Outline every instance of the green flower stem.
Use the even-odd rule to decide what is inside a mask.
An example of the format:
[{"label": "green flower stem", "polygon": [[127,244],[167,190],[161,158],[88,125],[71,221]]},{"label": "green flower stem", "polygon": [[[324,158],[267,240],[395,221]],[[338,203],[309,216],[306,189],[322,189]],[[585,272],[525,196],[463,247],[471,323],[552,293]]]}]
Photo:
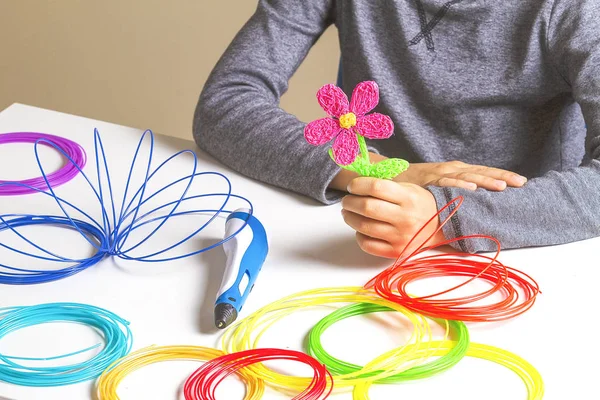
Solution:
[{"label": "green flower stem", "polygon": [[355,132],[358,141],[360,152],[364,161],[368,164],[370,164],[370,161],[368,149],[364,137],[356,132]]}]

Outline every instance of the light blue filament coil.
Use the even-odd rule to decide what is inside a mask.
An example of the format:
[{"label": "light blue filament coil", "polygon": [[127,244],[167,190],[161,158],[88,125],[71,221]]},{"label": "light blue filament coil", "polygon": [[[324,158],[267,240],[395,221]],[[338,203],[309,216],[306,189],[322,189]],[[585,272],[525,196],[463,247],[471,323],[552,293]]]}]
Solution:
[{"label": "light blue filament coil", "polygon": [[101,343],[82,350],[63,355],[42,358],[24,357],[0,353],[0,381],[23,386],[42,387],[60,386],[73,384],[95,379],[115,361],[129,353],[132,346],[132,336],[128,322],[110,311],[94,306],[75,303],[50,303],[38,305],[0,308],[0,340],[8,334],[17,330],[40,324],[61,322],[83,324],[95,330],[103,337],[104,345],[98,353],[86,361],[66,365],[43,367],[24,366],[21,362],[36,361],[36,366],[41,361],[47,361],[63,359],[94,350],[101,346]]}]

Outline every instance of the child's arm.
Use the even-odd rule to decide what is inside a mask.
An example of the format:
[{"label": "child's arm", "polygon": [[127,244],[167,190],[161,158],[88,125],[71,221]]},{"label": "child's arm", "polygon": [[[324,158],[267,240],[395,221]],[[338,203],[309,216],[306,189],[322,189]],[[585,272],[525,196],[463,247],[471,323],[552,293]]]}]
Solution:
[{"label": "child's arm", "polygon": [[335,200],[338,195],[324,191],[339,169],[329,158],[326,148],[312,146],[306,143],[303,133],[305,124],[279,107],[279,99],[287,89],[289,79],[301,63],[313,45],[329,25],[333,24],[332,0],[260,0],[256,12],[237,35],[216,66],[203,89],[194,118],[194,136],[198,146],[229,166],[250,177],[313,197],[325,202]]},{"label": "child's arm", "polygon": [[[288,81],[319,36],[334,20],[332,6],[333,0],[261,0],[255,13],[235,38],[213,71],[204,88],[196,110],[193,129],[195,140],[201,148],[236,170],[256,179],[307,195],[326,203],[339,199],[341,192],[327,191],[327,187],[344,191],[347,185],[356,175],[340,169],[331,161],[325,147],[316,147],[306,144],[303,133],[304,124],[278,107],[280,98],[287,89]],[[429,184],[468,187],[473,184],[492,190],[501,190],[507,186],[520,186],[517,175],[507,171],[487,169],[473,173],[472,169],[486,167],[468,166],[457,166],[453,163],[436,164],[414,164],[398,180],[423,185]],[[384,158],[374,153],[371,159],[379,160]]]},{"label": "child's arm", "polygon": [[[551,172],[542,177],[530,180],[523,188],[509,188],[500,192],[481,190],[473,192],[456,188],[428,187],[429,191],[434,194],[438,209],[457,196],[462,195],[465,201],[462,208],[444,228],[444,234],[448,238],[474,234],[489,234],[500,240],[503,248],[515,248],[561,244],[600,236],[600,3],[595,0],[557,0],[549,23],[548,49],[557,69],[572,88],[572,95],[581,107],[587,126],[586,155],[581,167],[561,172]],[[363,218],[361,228],[365,231],[381,228],[383,219],[376,216],[382,206],[371,199],[387,200],[382,196],[372,191],[351,204],[358,214],[375,222],[368,226]],[[416,232],[409,214],[398,211],[400,216],[394,227],[395,231],[388,234],[387,247],[381,243],[369,252],[387,256],[385,250],[398,249],[406,236]],[[495,251],[495,243],[479,239],[460,242],[458,247],[464,252]],[[398,194],[399,201],[388,201],[390,207],[407,208],[402,206],[402,198],[408,196],[409,190]],[[415,190],[426,208],[430,209],[428,198],[421,191]],[[448,214],[444,213],[440,217],[444,220]],[[359,242],[365,238],[359,235]]]}]

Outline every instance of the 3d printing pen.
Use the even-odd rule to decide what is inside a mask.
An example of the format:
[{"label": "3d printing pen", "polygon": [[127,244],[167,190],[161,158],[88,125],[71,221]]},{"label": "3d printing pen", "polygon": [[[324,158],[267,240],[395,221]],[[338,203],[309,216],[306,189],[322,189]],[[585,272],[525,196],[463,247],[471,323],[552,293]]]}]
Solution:
[{"label": "3d printing pen", "polygon": [[225,237],[232,235],[240,229],[247,220],[247,225],[234,237],[223,244],[227,261],[222,284],[216,300],[214,314],[216,327],[220,329],[226,328],[236,319],[252,289],[268,253],[268,242],[266,232],[263,226],[257,218],[250,214],[250,209],[237,209],[228,216],[225,229]]}]

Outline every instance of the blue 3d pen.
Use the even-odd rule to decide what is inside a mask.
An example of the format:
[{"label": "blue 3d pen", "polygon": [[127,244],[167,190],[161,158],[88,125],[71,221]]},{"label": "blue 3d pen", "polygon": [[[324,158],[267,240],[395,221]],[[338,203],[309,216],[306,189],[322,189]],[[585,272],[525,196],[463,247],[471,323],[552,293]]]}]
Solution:
[{"label": "blue 3d pen", "polygon": [[232,235],[240,229],[247,220],[248,224],[234,237],[223,244],[227,262],[222,284],[216,300],[214,314],[216,328],[223,329],[230,325],[237,317],[254,285],[268,253],[268,242],[265,229],[257,218],[250,214],[248,209],[238,209],[229,215],[226,222],[225,237]]}]

